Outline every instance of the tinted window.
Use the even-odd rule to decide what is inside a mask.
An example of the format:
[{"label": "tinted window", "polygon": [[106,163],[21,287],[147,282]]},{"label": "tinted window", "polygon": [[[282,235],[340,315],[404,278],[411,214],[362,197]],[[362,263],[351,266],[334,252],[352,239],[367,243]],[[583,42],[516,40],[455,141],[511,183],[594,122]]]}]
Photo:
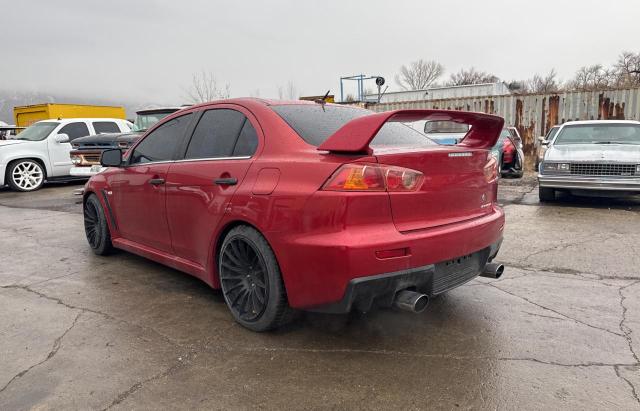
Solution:
[{"label": "tinted window", "polygon": [[191,114],[187,114],[164,123],[154,130],[137,145],[131,157],[130,164],[173,160],[177,148],[183,139],[191,118]]},{"label": "tinted window", "polygon": [[238,139],[233,152],[233,156],[236,157],[247,156],[247,157],[251,156],[255,153],[258,143],[258,139],[256,131],[251,122],[247,119],[245,122]]},{"label": "tinted window", "polygon": [[[318,105],[290,105],[270,106],[273,110],[281,116],[296,132],[302,138],[308,143],[318,147],[331,135],[351,120],[374,113],[360,108]],[[408,146],[417,147],[436,144],[423,134],[416,130],[399,122],[386,122],[371,142],[371,146]]]},{"label": "tinted window", "polygon": [[93,126],[95,130],[96,134],[107,133],[119,133],[120,131],[119,127],[118,126],[115,122],[92,122]]},{"label": "tinted window", "polygon": [[71,123],[64,126],[58,131],[58,134],[67,134],[69,137],[69,142],[77,138],[87,136],[90,134],[89,130],[87,126],[84,122],[77,122],[75,123]]},{"label": "tinted window", "polygon": [[246,121],[246,117],[238,111],[226,109],[207,110],[202,116],[197,125],[186,152],[185,158],[189,159],[208,158],[231,157],[233,154],[237,139]]}]

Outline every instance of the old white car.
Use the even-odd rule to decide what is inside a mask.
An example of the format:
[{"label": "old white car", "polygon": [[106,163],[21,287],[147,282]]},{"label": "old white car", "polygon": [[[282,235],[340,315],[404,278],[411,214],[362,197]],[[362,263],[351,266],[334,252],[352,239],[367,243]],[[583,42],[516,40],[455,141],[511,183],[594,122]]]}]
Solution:
[{"label": "old white car", "polygon": [[72,118],[74,119],[46,120],[35,123],[19,133],[16,139],[0,141],[0,187],[8,184],[13,189],[19,191],[33,191],[39,189],[45,181],[65,180],[71,179],[70,172],[72,164],[69,154],[71,150],[70,142],[77,138],[96,133],[96,129],[107,126],[123,132],[129,131],[131,123],[125,120],[106,118]]},{"label": "old white car", "polygon": [[557,191],[568,191],[574,194],[583,195],[622,196],[640,194],[640,122],[619,120],[595,120],[565,122],[548,144],[543,160],[539,168],[539,197],[541,201],[553,201]]}]

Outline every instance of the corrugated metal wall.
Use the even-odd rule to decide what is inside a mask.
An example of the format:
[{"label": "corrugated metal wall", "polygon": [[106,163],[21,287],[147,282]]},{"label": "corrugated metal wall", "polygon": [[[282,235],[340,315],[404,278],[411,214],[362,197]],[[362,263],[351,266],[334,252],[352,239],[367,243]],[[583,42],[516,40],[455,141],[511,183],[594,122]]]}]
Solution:
[{"label": "corrugated metal wall", "polygon": [[368,108],[378,112],[399,109],[444,109],[473,111],[499,115],[505,119],[505,124],[517,127],[523,139],[525,153],[528,158],[528,165],[532,164],[537,137],[545,134],[551,126],[572,120],[615,119],[629,119],[636,120],[640,119],[640,88],[628,89],[581,92],[567,92],[555,94],[541,94],[498,96],[478,97],[387,103],[381,103],[368,106]]}]

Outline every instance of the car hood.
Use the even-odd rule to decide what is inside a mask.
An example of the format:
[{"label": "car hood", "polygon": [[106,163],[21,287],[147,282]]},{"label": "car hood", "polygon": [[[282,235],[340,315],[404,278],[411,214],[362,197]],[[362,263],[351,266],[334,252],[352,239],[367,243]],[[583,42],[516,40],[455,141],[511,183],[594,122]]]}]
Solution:
[{"label": "car hood", "polygon": [[633,163],[640,163],[640,145],[624,144],[572,144],[570,145],[554,145],[548,148],[545,155],[545,161],[590,162],[610,162]]},{"label": "car hood", "polygon": [[21,140],[0,140],[0,147],[14,145],[20,144],[24,144],[31,143],[31,141]]},{"label": "car hood", "polygon": [[79,144],[84,144],[107,143],[112,143],[118,141],[122,138],[137,138],[142,134],[137,132],[128,132],[124,133],[105,133],[83,137],[75,139],[73,142]]}]

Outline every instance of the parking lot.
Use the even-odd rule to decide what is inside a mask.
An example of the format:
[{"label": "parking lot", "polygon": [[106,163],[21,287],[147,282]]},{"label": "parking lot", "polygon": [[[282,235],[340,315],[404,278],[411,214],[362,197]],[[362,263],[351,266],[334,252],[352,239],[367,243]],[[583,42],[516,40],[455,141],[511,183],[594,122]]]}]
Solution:
[{"label": "parking lot", "polygon": [[235,324],[220,293],[187,275],[124,252],[105,258],[94,256],[85,241],[80,207],[70,193],[82,185],[54,184],[32,194],[0,190],[0,358],[0,409],[150,409],[167,408],[224,409],[270,408],[279,409],[453,409],[640,409],[640,199],[614,200],[565,197],[556,203],[540,205],[533,176],[501,182],[499,197],[507,216],[505,239],[498,260],[508,267],[501,280],[479,278],[432,301],[425,313],[415,315],[389,310],[343,316],[304,314],[291,325],[274,333],[256,334]]}]

